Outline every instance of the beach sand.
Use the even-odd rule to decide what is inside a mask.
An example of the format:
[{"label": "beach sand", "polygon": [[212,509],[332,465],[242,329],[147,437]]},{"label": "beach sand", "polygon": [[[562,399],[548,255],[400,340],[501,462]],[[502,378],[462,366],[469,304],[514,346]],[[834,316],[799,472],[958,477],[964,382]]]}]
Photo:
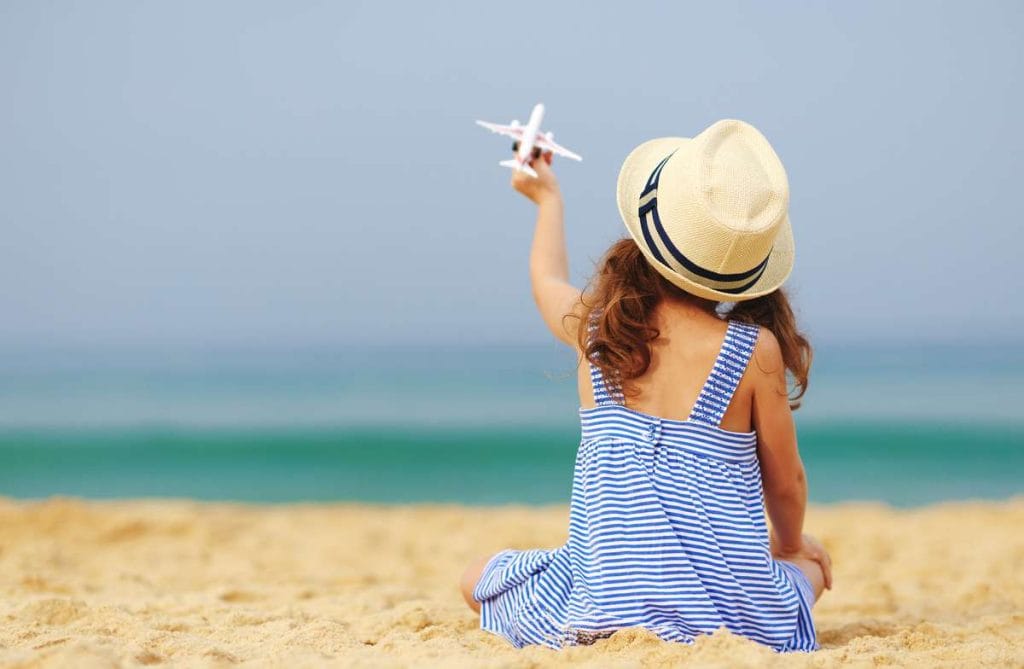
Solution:
[{"label": "beach sand", "polygon": [[823,651],[783,656],[721,631],[691,645],[664,643],[642,630],[624,630],[591,646],[558,651],[537,648],[516,651],[501,638],[479,631],[475,615],[462,602],[456,583],[464,564],[474,556],[507,547],[551,547],[566,540],[566,508],[325,505],[253,506],[172,501],[87,502],[63,499],[27,503],[0,499],[0,665],[93,667],[154,665],[351,666],[525,667],[810,666],[1024,666],[1024,498],[1002,503],[957,503],[911,510],[856,504],[811,508],[806,527],[824,540],[835,560],[835,587],[814,609]]}]

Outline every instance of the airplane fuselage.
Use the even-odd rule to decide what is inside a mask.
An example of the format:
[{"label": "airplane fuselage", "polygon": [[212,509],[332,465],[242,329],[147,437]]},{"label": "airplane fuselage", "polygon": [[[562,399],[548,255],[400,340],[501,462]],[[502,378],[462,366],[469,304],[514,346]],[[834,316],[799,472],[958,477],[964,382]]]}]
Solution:
[{"label": "airplane fuselage", "polygon": [[532,158],[534,148],[534,144],[541,125],[544,114],[544,104],[537,104],[532,110],[528,121],[523,130],[516,156],[516,160],[521,166],[528,165]]},{"label": "airplane fuselage", "polygon": [[513,148],[514,154],[512,158],[500,161],[499,165],[537,177],[536,172],[530,163],[548,152],[547,162],[550,163],[550,156],[559,155],[578,161],[583,160],[580,156],[554,142],[552,132],[541,132],[540,128],[544,115],[544,104],[537,103],[532,110],[527,125],[521,125],[515,120],[506,126],[477,119],[476,124],[491,131],[514,139]]}]

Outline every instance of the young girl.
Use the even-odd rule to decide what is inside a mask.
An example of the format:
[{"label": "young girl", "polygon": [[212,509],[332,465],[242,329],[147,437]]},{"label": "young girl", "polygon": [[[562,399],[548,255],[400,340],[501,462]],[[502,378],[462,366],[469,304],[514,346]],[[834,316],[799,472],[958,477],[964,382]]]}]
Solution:
[{"label": "young girl", "polygon": [[[806,501],[806,483],[791,413],[806,389],[812,352],[780,287],[793,268],[793,241],[788,216],[788,183],[782,164],[765,138],[752,125],[723,119],[692,138],[660,138],[641,144],[625,159],[617,183],[617,206],[631,236],[611,245],[586,293],[570,285],[563,229],[563,205],[549,156],[533,162],[537,178],[515,173],[511,185],[539,206],[530,269],[534,298],[550,331],[587,361],[578,374],[582,434],[573,477],[568,543],[553,550],[505,550],[469,565],[462,579],[463,596],[480,615],[481,627],[506,638],[515,646],[586,644],[626,627],[643,626],[667,640],[687,642],[721,627],[781,651],[817,649],[811,606],[831,582],[831,560],[819,542],[802,532]],[[792,399],[787,392],[787,370],[796,382]]]}]

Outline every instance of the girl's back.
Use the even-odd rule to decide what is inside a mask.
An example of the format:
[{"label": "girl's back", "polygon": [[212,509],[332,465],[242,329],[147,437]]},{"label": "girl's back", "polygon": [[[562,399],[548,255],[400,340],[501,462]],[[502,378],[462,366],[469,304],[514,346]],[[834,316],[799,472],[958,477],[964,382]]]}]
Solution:
[{"label": "girl's back", "polygon": [[[653,322],[660,336],[650,344],[651,361],[647,371],[633,381],[634,393],[625,403],[636,411],[672,420],[687,420],[719,353],[727,331],[727,322],[687,303],[666,300],[656,307]],[[751,411],[754,386],[761,380],[756,372],[759,368],[755,363],[754,372],[743,375],[721,422],[722,429],[737,432],[746,432],[752,429]],[[585,365],[581,365],[577,373],[581,408],[595,407],[590,369]],[[764,355],[755,347],[755,357]]]}]

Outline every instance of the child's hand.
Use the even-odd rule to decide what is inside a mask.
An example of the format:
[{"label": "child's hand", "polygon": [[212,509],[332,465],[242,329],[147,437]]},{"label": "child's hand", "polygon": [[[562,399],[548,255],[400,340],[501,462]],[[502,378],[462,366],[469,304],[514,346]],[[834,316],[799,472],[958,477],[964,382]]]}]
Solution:
[{"label": "child's hand", "polygon": [[811,535],[803,534],[800,548],[794,551],[787,552],[781,550],[774,532],[770,536],[770,549],[773,557],[783,560],[798,558],[815,562],[820,566],[824,579],[825,588],[831,590],[832,584],[831,559],[827,551],[821,543]]},{"label": "child's hand", "polygon": [[540,205],[544,200],[560,198],[560,191],[557,179],[550,167],[552,156],[550,152],[542,155],[540,159],[533,160],[529,165],[537,172],[537,177],[532,177],[524,172],[514,171],[511,180],[513,188],[527,197],[536,204]]}]

